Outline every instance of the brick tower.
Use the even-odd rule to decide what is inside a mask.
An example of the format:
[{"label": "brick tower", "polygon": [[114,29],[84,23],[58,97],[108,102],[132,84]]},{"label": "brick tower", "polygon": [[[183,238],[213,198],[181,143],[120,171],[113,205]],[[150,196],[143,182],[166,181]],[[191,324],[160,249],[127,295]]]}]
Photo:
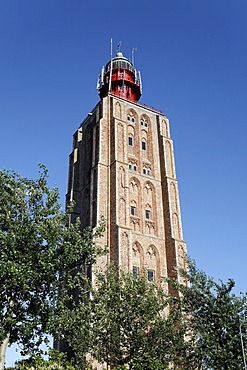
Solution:
[{"label": "brick tower", "polygon": [[112,58],[102,69],[98,82],[100,101],[88,115],[73,136],[73,150],[70,157],[67,201],[72,200],[76,201],[75,216],[80,216],[83,227],[89,226],[94,227],[101,216],[105,217],[107,221],[107,227],[102,243],[108,245],[109,253],[98,260],[97,266],[100,267],[111,261],[136,275],[142,270],[146,272],[149,281],[159,281],[163,277],[179,277],[177,267],[185,268],[186,262],[186,246],[183,240],[179,199],[174,160],[173,144],[170,135],[168,119],[159,111],[142,104],[138,103],[141,93],[141,81],[140,72],[136,71],[132,62],[123,56],[122,52],[118,50],[116,57]]}]

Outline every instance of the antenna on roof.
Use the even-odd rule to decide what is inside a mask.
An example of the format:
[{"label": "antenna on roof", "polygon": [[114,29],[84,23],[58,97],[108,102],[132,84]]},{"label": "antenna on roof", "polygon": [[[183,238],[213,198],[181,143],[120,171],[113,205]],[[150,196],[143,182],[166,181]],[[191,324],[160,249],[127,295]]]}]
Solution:
[{"label": "antenna on roof", "polygon": [[113,47],[112,44],[113,46],[113,41],[111,37],[110,42],[110,59],[112,59],[112,51]]},{"label": "antenna on roof", "polygon": [[109,91],[111,91],[112,75],[112,48],[113,48],[112,46],[113,42],[111,37],[110,42],[110,55],[111,53],[110,58],[111,62],[110,63],[110,71],[109,86]]},{"label": "antenna on roof", "polygon": [[133,47],[135,48],[132,48],[132,63],[134,67],[134,54],[137,50],[137,47]]},{"label": "antenna on roof", "polygon": [[121,50],[122,41],[120,41],[117,46],[117,53],[122,51]]}]

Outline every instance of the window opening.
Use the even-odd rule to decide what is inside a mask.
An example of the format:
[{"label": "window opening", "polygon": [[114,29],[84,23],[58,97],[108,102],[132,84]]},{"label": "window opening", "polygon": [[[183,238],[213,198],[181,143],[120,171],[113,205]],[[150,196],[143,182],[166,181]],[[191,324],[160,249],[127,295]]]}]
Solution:
[{"label": "window opening", "polygon": [[140,122],[141,126],[143,126],[147,128],[148,126],[148,122],[141,120]]},{"label": "window opening", "polygon": [[146,219],[150,219],[151,214],[150,211],[151,210],[145,210],[145,213]]},{"label": "window opening", "polygon": [[132,270],[134,278],[137,279],[139,278],[139,267],[135,266],[134,265]]},{"label": "window opening", "polygon": [[131,215],[134,216],[136,215],[136,207],[135,206],[131,206]]},{"label": "window opening", "polygon": [[155,278],[154,270],[148,270],[148,281],[150,282],[154,282]]},{"label": "window opening", "polygon": [[133,146],[133,139],[130,135],[128,138],[128,142],[129,146]]},{"label": "window opening", "polygon": [[142,150],[146,150],[146,142],[144,141],[142,141]]}]

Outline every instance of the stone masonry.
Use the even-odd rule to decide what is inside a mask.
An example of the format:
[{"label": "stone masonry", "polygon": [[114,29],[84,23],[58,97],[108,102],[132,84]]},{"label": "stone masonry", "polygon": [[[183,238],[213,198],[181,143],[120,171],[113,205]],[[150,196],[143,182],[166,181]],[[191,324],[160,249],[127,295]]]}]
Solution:
[{"label": "stone masonry", "polygon": [[145,270],[148,280],[159,282],[164,277],[172,277],[179,278],[178,267],[186,268],[186,246],[183,239],[179,199],[174,160],[173,142],[170,137],[169,121],[162,113],[142,104],[125,99],[109,92],[97,105],[82,123],[73,138],[73,150],[70,157],[67,201],[72,200],[76,202],[74,217],[80,216],[83,227],[89,226],[94,227],[102,215],[107,219],[107,228],[101,243],[108,246],[109,253],[97,261],[96,268],[103,268],[110,261],[137,275]]}]

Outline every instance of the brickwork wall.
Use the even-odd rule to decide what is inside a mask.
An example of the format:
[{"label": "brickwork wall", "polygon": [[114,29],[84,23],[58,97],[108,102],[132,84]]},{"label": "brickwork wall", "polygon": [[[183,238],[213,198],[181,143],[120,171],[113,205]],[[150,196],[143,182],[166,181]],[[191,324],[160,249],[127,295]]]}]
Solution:
[{"label": "brickwork wall", "polygon": [[109,251],[108,256],[100,258],[97,267],[102,268],[107,262],[113,261],[131,272],[133,265],[141,270],[148,269],[154,271],[156,281],[167,276],[177,276],[176,266],[185,267],[186,246],[183,240],[179,199],[174,160],[173,144],[170,135],[168,119],[160,113],[153,110],[109,94],[97,105],[92,114],[88,116],[74,136],[73,152],[70,157],[69,182],[67,198],[76,200],[75,217],[79,214],[82,220],[83,226],[89,225],[94,226],[102,214],[107,220],[107,230],[101,242],[108,245]]}]

